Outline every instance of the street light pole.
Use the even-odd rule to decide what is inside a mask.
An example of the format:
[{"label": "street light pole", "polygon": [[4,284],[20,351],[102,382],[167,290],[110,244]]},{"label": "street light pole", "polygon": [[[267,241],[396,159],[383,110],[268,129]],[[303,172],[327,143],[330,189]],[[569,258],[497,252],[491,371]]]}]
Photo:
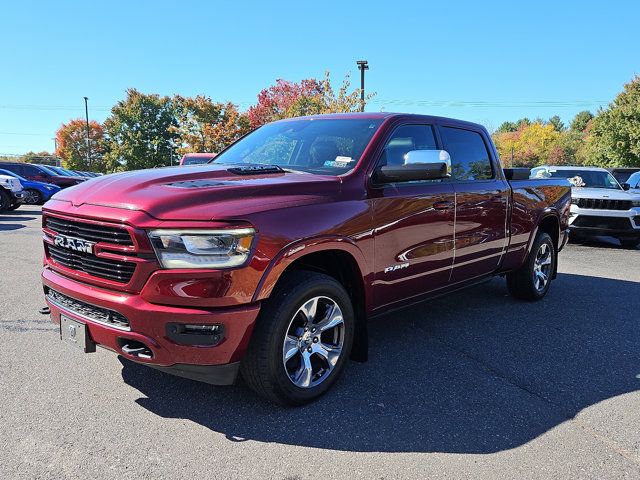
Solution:
[{"label": "street light pole", "polygon": [[52,138],[52,139],[54,142],[54,151],[53,155],[55,162],[56,166],[61,166],[57,155],[57,137]]},{"label": "street light pole", "polygon": [[360,70],[361,78],[361,112],[363,112],[365,107],[365,70],[369,70],[368,61],[364,60],[359,60],[361,61],[357,61],[358,69]]},{"label": "street light pole", "polygon": [[86,125],[87,147],[86,160],[87,158],[87,166],[90,170],[91,165],[89,164],[91,163],[90,158],[90,129],[88,115],[88,97],[84,97],[85,107]]}]

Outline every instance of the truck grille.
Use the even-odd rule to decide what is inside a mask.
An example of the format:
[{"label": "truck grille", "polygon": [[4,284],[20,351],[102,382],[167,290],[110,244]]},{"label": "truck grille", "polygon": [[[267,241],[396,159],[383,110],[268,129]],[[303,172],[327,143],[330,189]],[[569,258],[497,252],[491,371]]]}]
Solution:
[{"label": "truck grille", "polygon": [[68,220],[55,217],[47,217],[45,220],[45,226],[54,231],[61,234],[94,242],[102,242],[116,244],[126,246],[133,246],[131,238],[129,234],[125,229],[117,227],[97,225]]},{"label": "truck grille", "polygon": [[114,327],[123,330],[130,330],[130,325],[128,319],[121,314],[117,312],[92,305],[70,297],[49,288],[47,288],[46,295],[49,301],[55,305],[88,320]]},{"label": "truck grille", "polygon": [[128,283],[133,275],[135,268],[135,264],[128,262],[122,262],[109,259],[100,258],[92,254],[77,252],[52,245],[47,245],[47,247],[50,257],[57,263],[67,268],[83,272],[94,276],[113,280],[124,283]]},{"label": "truck grille", "polygon": [[[96,277],[125,284],[130,282],[136,268],[136,263],[118,259],[116,260],[90,253],[72,250],[45,241],[45,249],[53,265],[57,265]],[[100,243],[103,249],[108,250],[108,244],[119,247],[134,245],[129,232],[123,227],[96,224],[62,218],[47,216],[44,221],[45,228],[55,233],[91,242]],[[129,256],[136,256],[136,253],[128,252],[124,254],[116,249],[113,253]]]},{"label": "truck grille", "polygon": [[632,206],[632,202],[629,200],[598,199],[584,198],[580,198],[576,200],[578,208],[592,209],[615,210],[629,210]]}]

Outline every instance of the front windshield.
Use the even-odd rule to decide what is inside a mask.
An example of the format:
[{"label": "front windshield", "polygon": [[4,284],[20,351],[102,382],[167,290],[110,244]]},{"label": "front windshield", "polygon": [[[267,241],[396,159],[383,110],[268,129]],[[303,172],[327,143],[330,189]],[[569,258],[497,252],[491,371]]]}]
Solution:
[{"label": "front windshield", "polygon": [[212,158],[215,158],[213,156],[209,157],[204,157],[200,156],[198,157],[190,156],[186,156],[183,161],[183,165],[192,165],[205,164],[209,162]]},{"label": "front windshield", "polygon": [[49,167],[42,165],[38,165],[38,167],[47,173],[51,176],[59,176],[60,174]]},{"label": "front windshield", "polygon": [[286,169],[324,175],[338,175],[346,173],[353,169],[382,120],[360,119],[313,119],[309,118],[284,121],[268,124],[256,130],[239,141],[214,159],[212,163],[234,165],[243,164],[274,165]]},{"label": "front windshield", "polygon": [[622,188],[615,178],[609,172],[596,170],[568,169],[541,168],[532,170],[532,176],[539,178],[561,178],[566,179],[575,187],[597,188],[621,190]]},{"label": "front windshield", "polygon": [[60,167],[48,167],[51,169],[55,171],[64,176],[77,176],[65,169]]}]

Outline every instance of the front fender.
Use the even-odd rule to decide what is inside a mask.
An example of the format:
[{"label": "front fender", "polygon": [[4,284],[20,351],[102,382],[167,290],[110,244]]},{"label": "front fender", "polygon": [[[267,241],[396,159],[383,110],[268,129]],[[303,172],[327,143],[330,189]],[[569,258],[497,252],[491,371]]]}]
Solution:
[{"label": "front fender", "polygon": [[353,240],[349,237],[327,236],[325,237],[318,237],[297,241],[286,246],[274,257],[265,271],[259,283],[253,298],[254,302],[268,298],[283,272],[294,262],[309,254],[323,251],[336,250],[346,252],[354,258],[362,274],[365,288],[365,303],[368,309],[370,296],[367,291],[367,285],[371,284],[372,270],[363,253]]}]

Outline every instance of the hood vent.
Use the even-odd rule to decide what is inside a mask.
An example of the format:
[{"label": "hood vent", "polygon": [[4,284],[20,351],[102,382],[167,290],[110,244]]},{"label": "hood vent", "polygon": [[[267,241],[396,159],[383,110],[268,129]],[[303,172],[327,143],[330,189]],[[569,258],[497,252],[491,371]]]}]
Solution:
[{"label": "hood vent", "polygon": [[268,174],[274,174],[285,173],[285,171],[280,167],[276,165],[245,165],[247,166],[242,166],[230,168],[226,171],[238,175],[245,175]]},{"label": "hood vent", "polygon": [[183,181],[166,184],[168,186],[179,188],[201,188],[223,186],[230,185],[230,182],[217,181],[213,180],[200,179],[200,180]]}]

